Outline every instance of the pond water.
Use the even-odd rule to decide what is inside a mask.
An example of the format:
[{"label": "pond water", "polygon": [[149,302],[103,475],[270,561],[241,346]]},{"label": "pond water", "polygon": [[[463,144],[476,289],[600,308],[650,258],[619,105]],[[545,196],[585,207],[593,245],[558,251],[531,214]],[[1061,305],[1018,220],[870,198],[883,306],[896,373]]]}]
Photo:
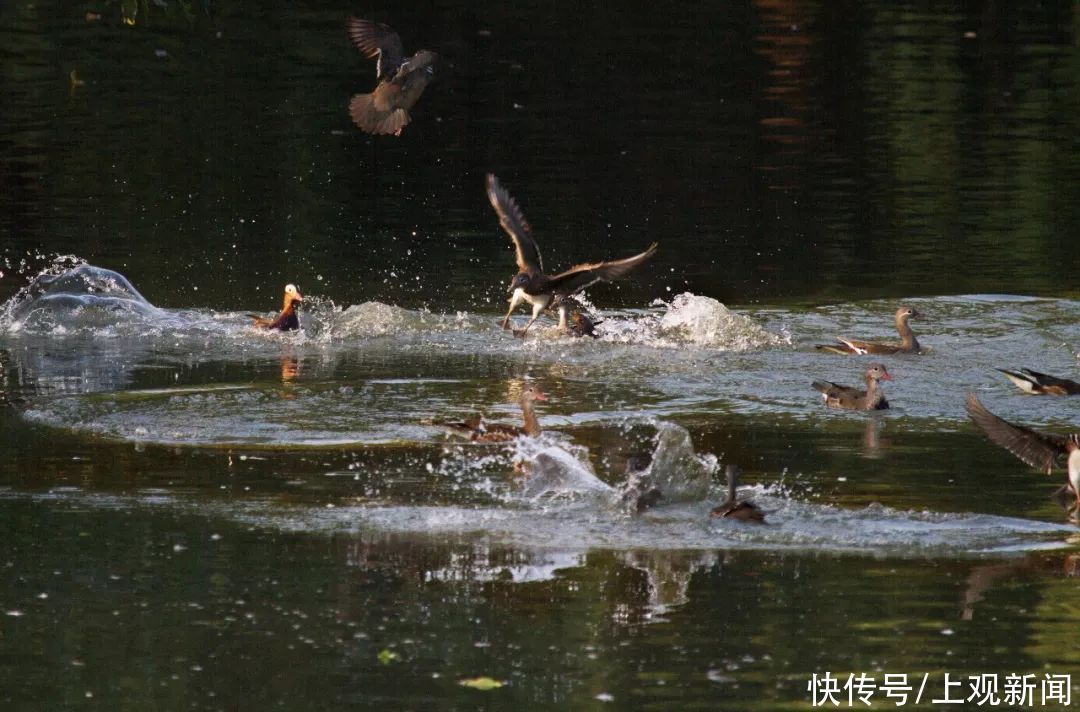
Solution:
[{"label": "pond water", "polygon": [[[988,674],[1034,675],[1034,708],[1050,674],[1080,696],[1080,531],[1051,495],[1066,477],[1041,475],[984,439],[963,412],[969,391],[1007,420],[1065,434],[1080,420],[1080,399],[1023,396],[995,369],[1025,367],[1076,379],[1080,327],[1074,228],[1080,173],[1076,152],[1080,15],[1073,4],[759,2],[717,6],[585,4],[570,12],[539,3],[403,3],[371,11],[400,32],[406,49],[432,48],[446,59],[400,138],[366,136],[348,122],[347,98],[374,85],[374,67],[351,47],[343,27],[347,4],[0,4],[0,700],[4,709],[237,709],[446,708],[807,709],[815,676],[907,674],[925,709],[947,694],[946,681]],[[529,217],[549,268],[632,254],[658,240],[658,255],[628,279],[587,291],[600,338],[569,339],[545,317],[522,340],[499,328],[514,256],[483,191],[485,173],[496,173]],[[870,359],[826,354],[813,347],[846,336],[891,340],[897,306],[915,306],[922,355],[887,356],[889,410],[870,414],[825,409],[812,380],[857,384]],[[478,414],[519,423],[518,397],[531,384],[549,396],[536,406],[543,434],[500,444],[471,443],[437,423]],[[765,510],[764,526],[712,518],[727,463],[744,469],[741,493]],[[253,330],[247,313],[271,314],[287,282],[301,287],[303,331],[284,334]],[[638,515],[626,504],[627,483],[640,476],[664,492],[658,505]],[[879,691],[873,707],[896,707]]]}]

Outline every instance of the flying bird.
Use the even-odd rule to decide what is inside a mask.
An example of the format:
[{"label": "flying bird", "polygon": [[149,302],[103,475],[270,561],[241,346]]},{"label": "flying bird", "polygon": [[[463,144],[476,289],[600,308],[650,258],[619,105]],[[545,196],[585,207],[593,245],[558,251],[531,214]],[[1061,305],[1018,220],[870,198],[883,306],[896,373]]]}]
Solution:
[{"label": "flying bird", "polygon": [[373,93],[353,95],[349,103],[349,114],[354,123],[366,132],[379,135],[400,135],[402,130],[411,120],[409,110],[414,106],[433,77],[438,54],[428,50],[421,50],[406,59],[399,35],[387,25],[356,17],[349,17],[346,24],[350,39],[367,58],[377,58],[376,73],[379,82]]},{"label": "flying bird", "polygon": [[487,191],[490,203],[499,217],[501,225],[511,238],[515,246],[515,257],[519,272],[513,279],[509,288],[510,306],[501,328],[508,329],[510,317],[516,307],[524,301],[532,305],[532,317],[523,329],[514,331],[522,337],[543,311],[559,297],[560,324],[565,330],[567,322],[567,297],[579,292],[600,281],[608,281],[621,277],[642,264],[654,254],[658,246],[655,242],[642,253],[625,259],[577,265],[554,276],[545,275],[539,248],[532,234],[532,230],[515,200],[502,187],[494,175],[487,174]]},{"label": "flying bird", "polygon": [[968,393],[966,400],[966,408],[969,416],[991,441],[1007,450],[1023,462],[1050,475],[1059,458],[1066,457],[1068,484],[1065,489],[1071,490],[1075,498],[1074,511],[1080,514],[1080,434],[1061,435],[1041,432],[1009,422],[988,411],[974,394]]}]

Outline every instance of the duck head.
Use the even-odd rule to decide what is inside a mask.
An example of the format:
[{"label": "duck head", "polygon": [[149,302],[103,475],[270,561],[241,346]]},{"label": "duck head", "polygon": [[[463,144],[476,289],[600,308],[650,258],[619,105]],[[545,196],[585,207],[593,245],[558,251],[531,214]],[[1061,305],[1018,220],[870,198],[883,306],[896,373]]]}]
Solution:
[{"label": "duck head", "polygon": [[905,322],[913,318],[918,318],[922,316],[917,310],[911,307],[901,307],[896,310],[895,318],[898,323]]},{"label": "duck head", "polygon": [[420,50],[404,63],[399,71],[413,72],[415,71],[424,70],[426,74],[430,75],[434,74],[436,64],[439,58],[438,54],[429,50]]},{"label": "duck head", "polygon": [[284,291],[284,295],[283,310],[290,310],[295,304],[303,302],[303,298],[297,287],[293,284],[287,284]]},{"label": "duck head", "polygon": [[889,381],[894,379],[892,377],[888,372],[885,366],[879,363],[874,363],[869,365],[865,373],[865,377],[867,381],[871,380],[876,381],[886,380]]},{"label": "duck head", "polygon": [[548,401],[548,396],[544,393],[535,385],[529,385],[522,390],[521,402]]},{"label": "duck head", "polygon": [[519,272],[512,280],[508,290],[508,294],[513,294],[518,289],[528,291],[528,288],[532,281],[532,275],[527,272]]}]

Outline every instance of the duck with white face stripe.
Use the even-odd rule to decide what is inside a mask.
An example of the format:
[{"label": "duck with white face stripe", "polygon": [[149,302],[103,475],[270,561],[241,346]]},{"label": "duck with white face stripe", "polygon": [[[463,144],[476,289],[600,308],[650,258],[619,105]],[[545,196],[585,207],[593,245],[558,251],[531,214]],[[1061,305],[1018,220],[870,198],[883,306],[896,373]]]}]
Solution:
[{"label": "duck with white face stripe", "polygon": [[254,314],[247,314],[252,319],[254,328],[285,331],[293,331],[301,328],[297,305],[303,302],[303,298],[296,286],[288,283],[285,288],[282,309],[275,318],[269,318]]},{"label": "duck with white face stripe", "polygon": [[532,307],[532,316],[524,328],[513,332],[522,337],[539,316],[558,297],[557,307],[560,312],[560,325],[566,329],[568,304],[566,298],[600,281],[608,281],[621,277],[642,264],[654,254],[657,248],[657,242],[641,253],[626,259],[578,265],[554,276],[545,275],[538,246],[529,226],[515,200],[502,188],[494,175],[487,175],[487,189],[489,200],[500,219],[500,224],[514,241],[518,273],[510,284],[510,306],[501,328],[509,328],[510,316],[519,305],[527,301]]}]

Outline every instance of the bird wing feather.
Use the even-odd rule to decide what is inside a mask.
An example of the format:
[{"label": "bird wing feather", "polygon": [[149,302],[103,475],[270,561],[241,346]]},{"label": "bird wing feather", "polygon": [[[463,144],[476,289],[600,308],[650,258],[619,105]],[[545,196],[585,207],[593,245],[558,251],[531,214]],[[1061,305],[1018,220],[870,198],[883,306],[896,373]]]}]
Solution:
[{"label": "bird wing feather", "polygon": [[644,252],[624,259],[595,263],[578,265],[550,278],[546,285],[551,291],[561,294],[571,294],[582,290],[600,281],[608,281],[619,278],[639,266],[653,255],[658,247],[658,243],[653,243]]},{"label": "bird wing feather", "polygon": [[532,230],[517,203],[499,183],[497,178],[492,174],[487,174],[487,191],[490,203],[499,217],[501,225],[514,242],[518,267],[520,272],[543,271],[542,260],[538,246],[532,235]]},{"label": "bird wing feather", "polygon": [[1044,433],[1006,421],[987,410],[974,394],[968,393],[966,401],[966,407],[970,418],[986,435],[991,441],[1007,450],[1023,462],[1044,472],[1050,474],[1058,457],[1068,452],[1069,437],[1048,433]]},{"label": "bird wing feather", "polygon": [[377,58],[377,79],[387,79],[393,77],[404,61],[404,53],[400,37],[393,29],[386,25],[354,16],[347,19],[347,31],[352,41],[364,55],[370,58]]}]

